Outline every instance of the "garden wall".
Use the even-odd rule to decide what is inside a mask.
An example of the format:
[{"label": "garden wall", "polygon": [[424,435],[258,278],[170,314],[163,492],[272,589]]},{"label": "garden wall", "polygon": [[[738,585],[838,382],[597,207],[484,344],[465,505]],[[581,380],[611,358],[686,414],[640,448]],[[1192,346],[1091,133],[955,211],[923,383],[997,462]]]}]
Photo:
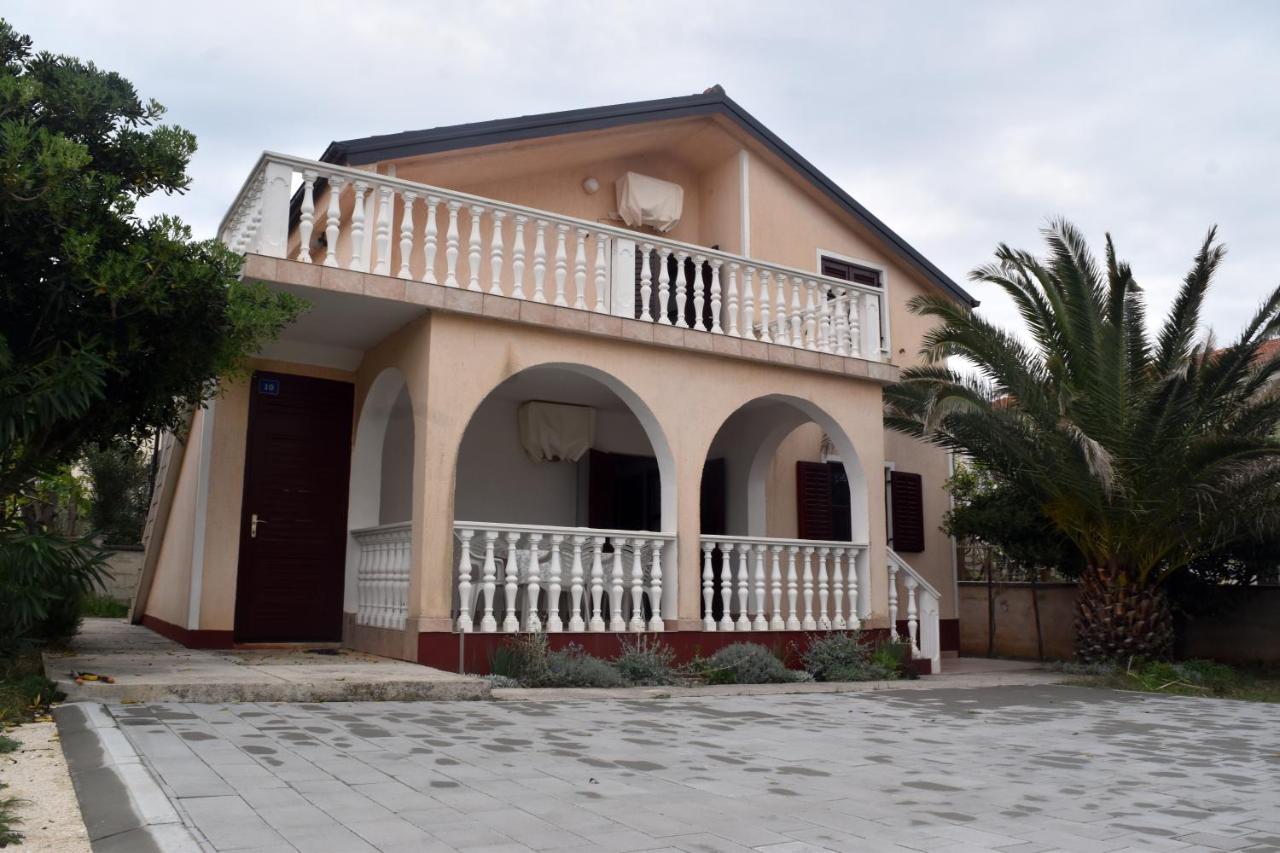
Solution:
[{"label": "garden wall", "polygon": [[[1208,658],[1230,663],[1280,663],[1280,586],[1219,588],[1224,603],[1219,612],[1192,620],[1178,619],[1176,653],[1181,658]],[[995,655],[1009,657],[1036,658],[1037,648],[1030,584],[1006,583],[995,586]],[[1073,628],[1076,585],[1059,583],[1039,585],[1039,602],[1046,659],[1067,659],[1073,655]],[[959,582],[961,655],[981,656],[987,653],[988,606],[986,585],[982,582]]]},{"label": "garden wall", "polygon": [[142,569],[144,553],[140,548],[136,550],[117,550],[112,553],[107,562],[108,569],[112,577],[106,580],[104,594],[111,599],[127,604],[131,602]]}]

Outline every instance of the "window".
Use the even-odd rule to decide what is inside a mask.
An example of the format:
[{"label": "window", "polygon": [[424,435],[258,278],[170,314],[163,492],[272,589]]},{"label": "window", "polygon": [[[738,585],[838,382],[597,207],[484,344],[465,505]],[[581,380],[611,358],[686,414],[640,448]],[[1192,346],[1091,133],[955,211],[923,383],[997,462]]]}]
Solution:
[{"label": "window", "polygon": [[853,282],[864,285],[875,287],[881,287],[881,275],[879,271],[865,267],[846,261],[823,255],[821,259],[821,267],[820,271],[822,275]]},{"label": "window", "polygon": [[849,482],[843,465],[837,462],[820,463],[797,461],[797,486],[798,538],[803,539],[833,541],[851,541],[851,508]]},{"label": "window", "polygon": [[886,480],[889,529],[889,546],[896,551],[906,553],[917,553],[925,551],[922,475],[889,469]]}]

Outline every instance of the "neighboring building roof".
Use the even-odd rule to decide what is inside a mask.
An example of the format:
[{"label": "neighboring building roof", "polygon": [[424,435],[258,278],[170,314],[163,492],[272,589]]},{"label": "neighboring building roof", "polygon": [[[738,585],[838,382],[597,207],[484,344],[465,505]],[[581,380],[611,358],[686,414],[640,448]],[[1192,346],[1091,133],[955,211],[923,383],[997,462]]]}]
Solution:
[{"label": "neighboring building roof", "polygon": [[321,161],[345,165],[363,165],[378,161],[626,125],[696,116],[721,115],[735,122],[886,243],[933,284],[972,307],[978,304],[977,300],[852,197],[734,101],[717,85],[701,94],[458,125],[332,142],[321,157]]}]

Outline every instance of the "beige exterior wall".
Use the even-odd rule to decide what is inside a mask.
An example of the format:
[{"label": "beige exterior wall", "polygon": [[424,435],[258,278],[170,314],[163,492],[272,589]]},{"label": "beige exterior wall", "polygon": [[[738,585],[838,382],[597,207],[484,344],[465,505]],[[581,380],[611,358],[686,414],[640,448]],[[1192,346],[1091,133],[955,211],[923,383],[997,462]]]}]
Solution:
[{"label": "beige exterior wall", "polygon": [[206,410],[199,410],[192,418],[172,503],[146,605],[141,611],[171,624],[186,628],[188,618],[192,559],[196,522],[196,502],[198,471]]}]

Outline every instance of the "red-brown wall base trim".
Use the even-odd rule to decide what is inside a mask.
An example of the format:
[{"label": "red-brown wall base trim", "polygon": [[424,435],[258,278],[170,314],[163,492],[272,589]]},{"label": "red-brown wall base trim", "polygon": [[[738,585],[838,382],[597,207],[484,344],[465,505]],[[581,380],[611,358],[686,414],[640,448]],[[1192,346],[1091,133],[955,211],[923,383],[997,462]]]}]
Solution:
[{"label": "red-brown wall base trim", "polygon": [[173,624],[150,615],[144,614],[141,621],[142,625],[171,640],[189,648],[198,649],[230,649],[234,647],[234,632],[230,630],[191,630]]},{"label": "red-brown wall base trim", "polygon": [[[793,667],[799,667],[798,656],[803,652],[814,633],[801,631],[721,632],[676,631],[644,636],[659,640],[675,651],[677,663],[684,663],[697,656],[708,656],[727,645],[739,642],[759,643],[773,650]],[[418,663],[449,671],[482,674],[489,674],[491,656],[495,649],[512,636],[507,634],[431,632],[419,634]],[[604,658],[615,658],[621,649],[621,640],[638,636],[633,634],[603,632],[599,633],[556,633],[547,635],[551,649],[561,649],[572,643],[579,644],[587,653]],[[869,640],[880,641],[887,637],[887,629],[874,629],[862,632]]]}]

